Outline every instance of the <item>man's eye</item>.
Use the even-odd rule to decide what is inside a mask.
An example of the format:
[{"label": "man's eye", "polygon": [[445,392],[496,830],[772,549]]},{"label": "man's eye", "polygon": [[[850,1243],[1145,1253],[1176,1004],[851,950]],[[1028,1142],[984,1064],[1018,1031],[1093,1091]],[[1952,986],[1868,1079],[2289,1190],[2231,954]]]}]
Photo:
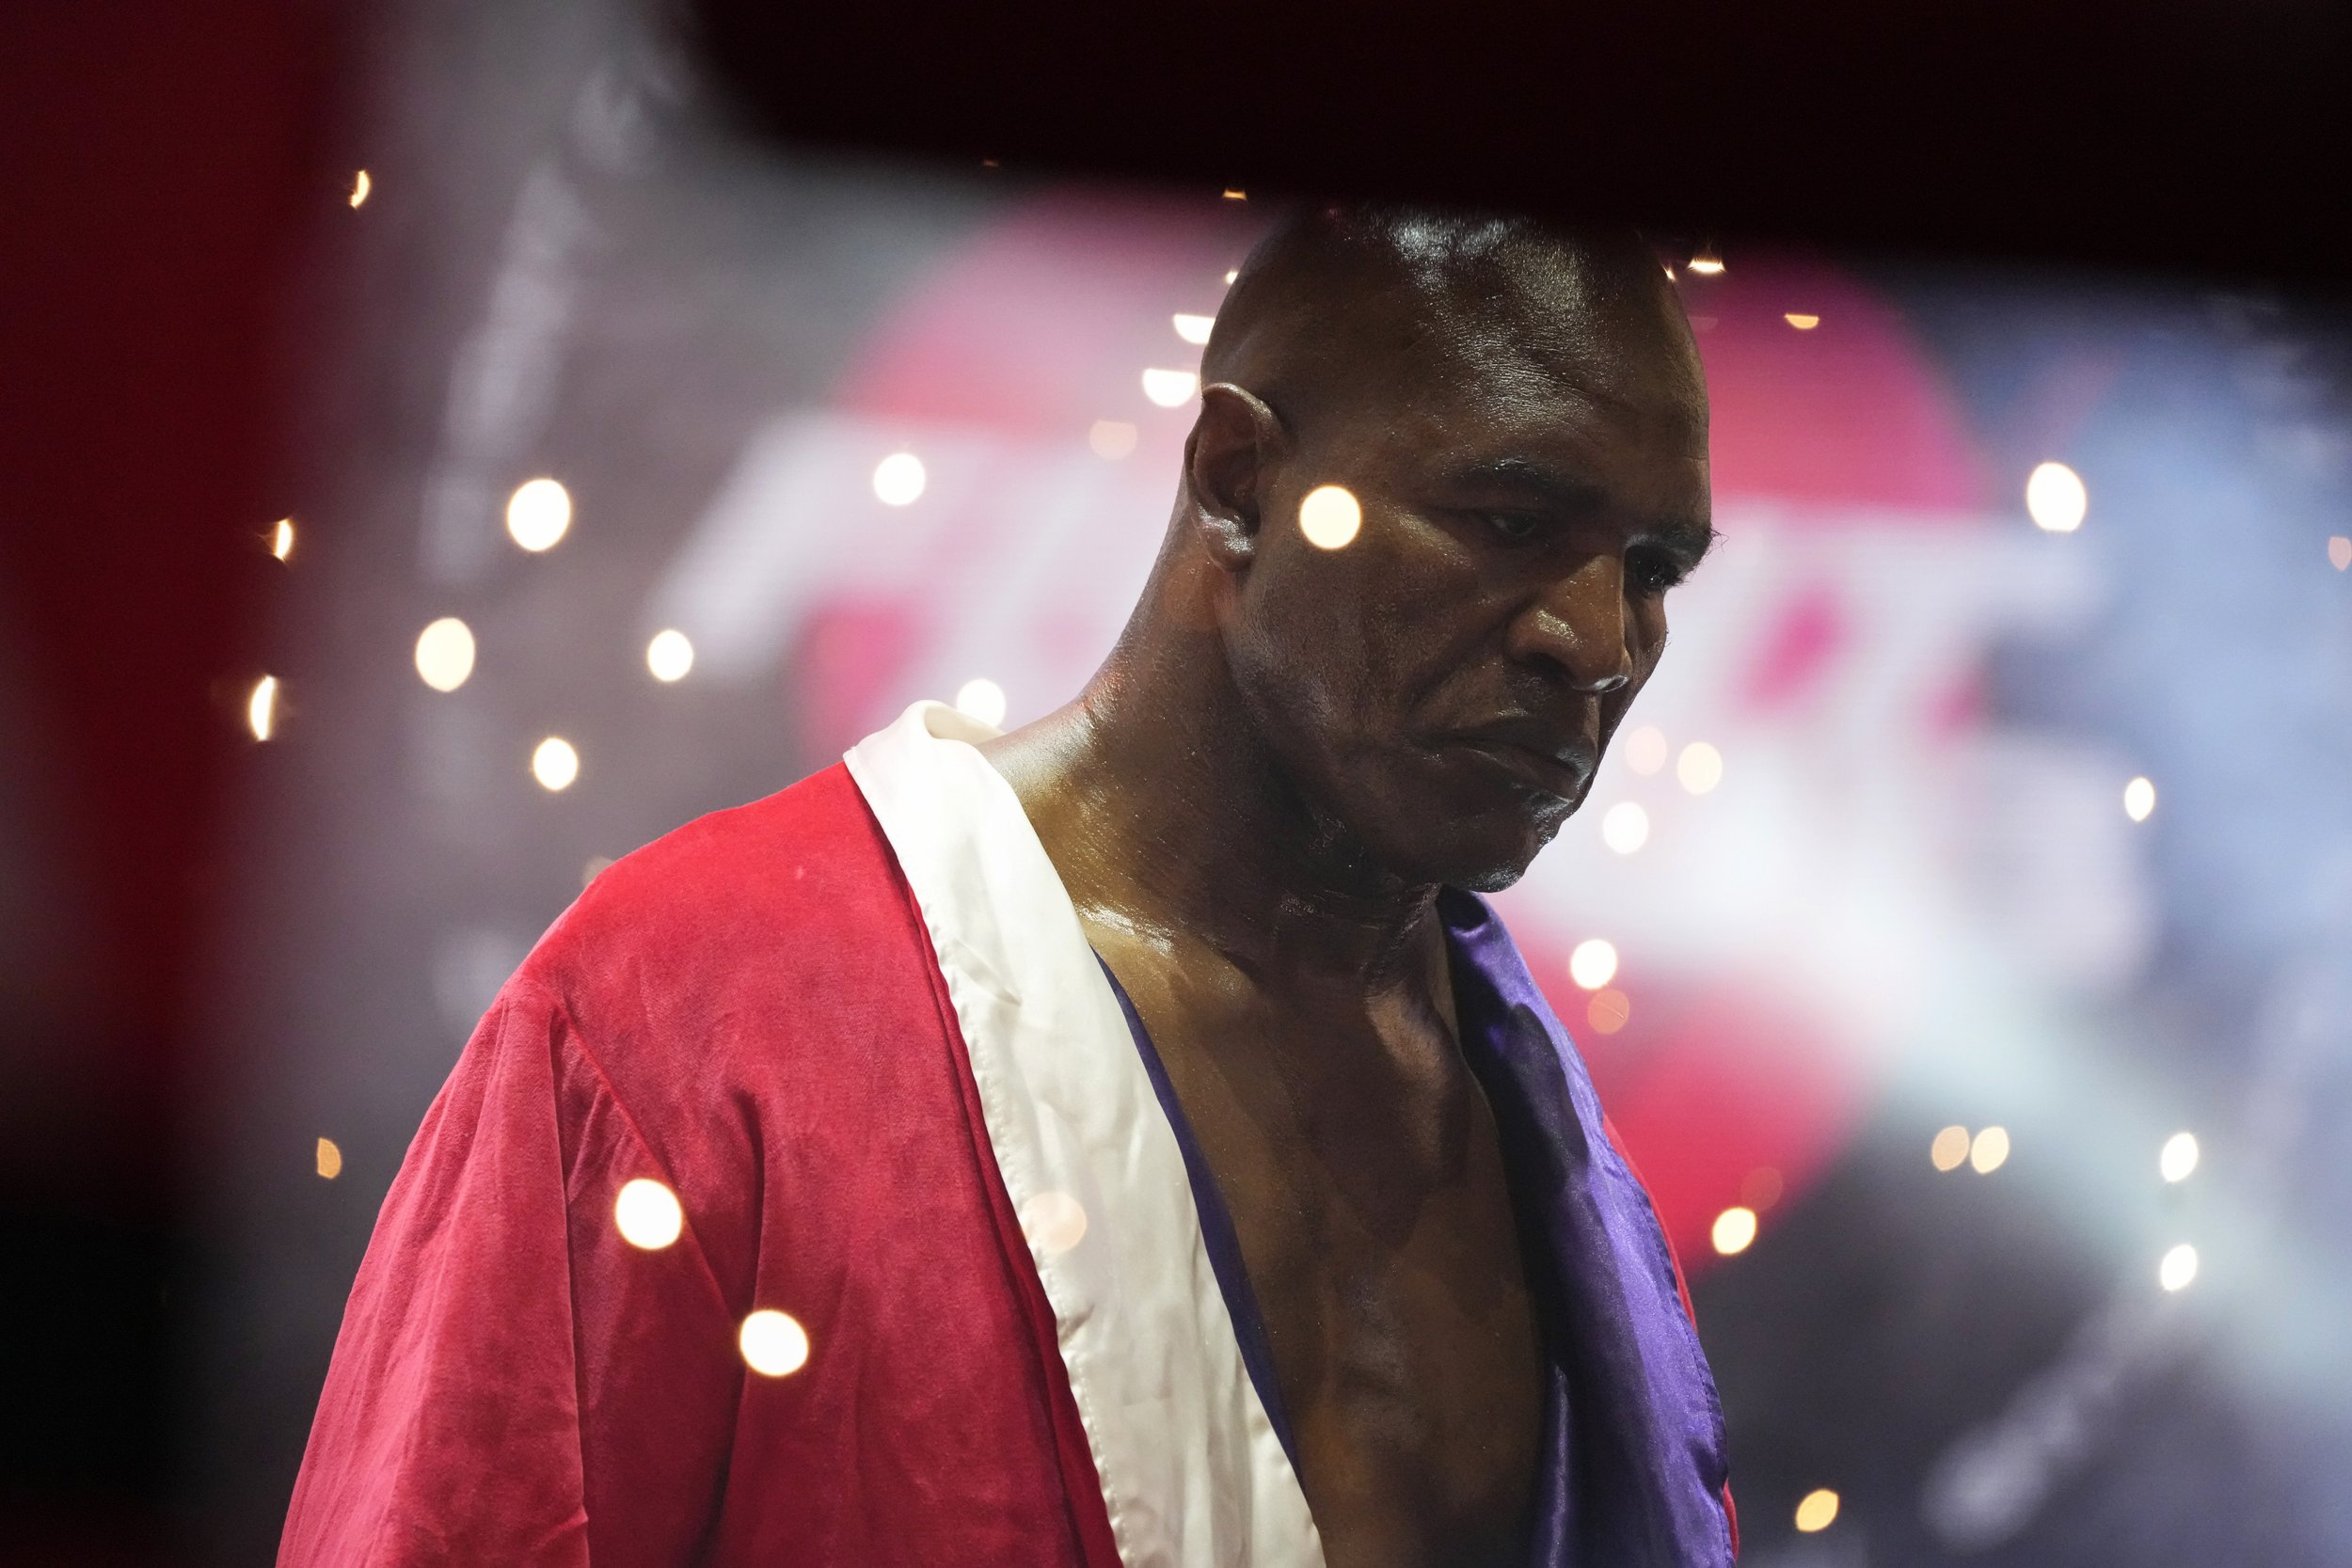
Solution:
[{"label": "man's eye", "polygon": [[1499,536],[1511,543],[1523,543],[1534,538],[1541,530],[1542,520],[1534,515],[1501,513],[1487,515],[1487,522]]},{"label": "man's eye", "polygon": [[1627,560],[1627,581],[1634,592],[1646,595],[1661,594],[1679,584],[1687,575],[1686,567],[1672,556],[1659,550],[1638,549],[1629,553]]}]

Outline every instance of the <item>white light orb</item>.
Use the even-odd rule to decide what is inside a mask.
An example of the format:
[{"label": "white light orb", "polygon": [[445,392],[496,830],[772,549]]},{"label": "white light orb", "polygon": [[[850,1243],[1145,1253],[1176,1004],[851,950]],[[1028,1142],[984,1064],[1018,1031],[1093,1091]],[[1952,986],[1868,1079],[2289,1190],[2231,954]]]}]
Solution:
[{"label": "white light orb", "polygon": [[1145,395],[1152,403],[1160,407],[1172,408],[1185,404],[1194,395],[1199,386],[1199,377],[1194,372],[1150,367],[1142,372],[1141,382]]},{"label": "white light orb", "polygon": [[691,641],[680,631],[670,627],[658,632],[648,642],[645,655],[646,667],[656,679],[664,683],[675,683],[691,671],[695,653]]},{"label": "white light orb", "polygon": [[1757,1233],[1757,1216],[1754,1211],[1744,1206],[1735,1206],[1721,1212],[1713,1222],[1710,1239],[1715,1251],[1728,1257],[1745,1250],[1754,1241]]},{"label": "white light orb", "polygon": [[1677,776],[1683,788],[1692,795],[1704,795],[1718,786],[1724,775],[1724,760],[1719,750],[1708,742],[1697,741],[1685,746],[1677,761]]},{"label": "white light orb", "polygon": [[269,546],[270,553],[281,562],[289,559],[294,543],[294,530],[293,518],[282,518],[275,525]]},{"label": "white light orb", "polygon": [[1637,802],[1623,801],[1610,808],[1601,821],[1601,835],[1606,847],[1621,855],[1630,855],[1644,847],[1649,835],[1650,824],[1646,810]]},{"label": "white light orb", "polygon": [[2168,1183],[2177,1183],[2187,1179],[2198,1167],[2201,1156],[2199,1142],[2193,1133],[2184,1131],[2174,1134],[2162,1145],[2159,1156],[2159,1170],[2162,1180]]},{"label": "white light orb", "polygon": [[2010,1154],[2010,1138],[2004,1128],[1993,1125],[1979,1132],[1970,1145],[1969,1159],[1971,1167],[1979,1174],[1989,1174],[2002,1165]]},{"label": "white light orb", "polygon": [[984,677],[977,677],[964,683],[959,689],[953,705],[967,716],[991,728],[1000,727],[1008,711],[1008,698],[998,683]]},{"label": "white light orb", "polygon": [[1209,341],[1214,325],[1214,316],[1180,312],[1173,315],[1172,322],[1177,336],[1188,344],[1204,345]]},{"label": "white light orb", "polygon": [[1579,943],[1572,951],[1569,962],[1570,975],[1575,984],[1585,990],[1596,990],[1608,984],[1614,976],[1618,968],[1618,956],[1613,944],[1603,939],[1592,938]]},{"label": "white light orb", "polygon": [[273,675],[264,675],[257,683],[249,695],[246,709],[247,724],[254,737],[260,741],[268,741],[274,734],[278,702],[278,679]]},{"label": "white light orb", "polygon": [[885,504],[897,507],[909,505],[923,494],[927,483],[927,472],[920,459],[911,452],[900,451],[885,456],[876,467],[872,483],[877,497]]},{"label": "white light orb", "polygon": [[560,792],[569,787],[577,779],[580,767],[579,755],[572,745],[561,737],[549,736],[540,742],[532,753],[531,770],[535,780],[549,792]]},{"label": "white light orb", "polygon": [[2129,780],[2123,790],[2122,802],[2124,813],[2134,822],[2143,822],[2152,815],[2156,803],[2156,792],[2152,781],[2143,776]]},{"label": "white light orb", "polygon": [[1361,508],[1350,490],[1338,484],[1325,484],[1309,491],[1299,507],[1299,527],[1310,543],[1324,550],[1339,550],[1353,542],[1361,528]]},{"label": "white light orb", "polygon": [[739,1332],[739,1348],[749,1369],[766,1377],[783,1377],[800,1370],[808,1360],[810,1346],[806,1332],[794,1318],[779,1310],[765,1308],[748,1314]]},{"label": "white light orb", "polygon": [[1946,1172],[1955,1170],[1967,1159],[1971,1146],[1970,1133],[1965,1127],[1955,1125],[1941,1129],[1931,1143],[1931,1161],[1936,1170]]},{"label": "white light orb", "polygon": [[429,624],[419,635],[414,651],[414,663],[420,676],[430,689],[445,693],[456,690],[466,683],[473,670],[476,657],[476,641],[468,625],[456,617],[443,617]]},{"label": "white light orb", "polygon": [[2168,1292],[2175,1292],[2184,1289],[2197,1277],[2201,1260],[2193,1244],[2183,1243],[2169,1249],[2160,1260],[2158,1277],[2161,1288]]},{"label": "white light orb", "polygon": [[1073,1196],[1058,1191],[1039,1192],[1021,1206],[1018,1216],[1025,1236],[1035,1249],[1050,1256],[1068,1252],[1083,1239],[1088,1227],[1088,1213]]},{"label": "white light orb", "polygon": [[524,550],[535,553],[549,549],[565,536],[573,517],[572,501],[565,487],[554,479],[542,477],[526,482],[513,492],[506,510],[506,524],[511,539]]},{"label": "white light orb", "polygon": [[1624,754],[1628,765],[1634,772],[1645,776],[1654,775],[1663,768],[1669,753],[1668,742],[1662,732],[1655,726],[1642,726],[1628,736]]},{"label": "white light orb", "polygon": [[2327,548],[2328,560],[2332,567],[2340,572],[2352,570],[2352,536],[2338,535],[2328,538]]},{"label": "white light orb", "polygon": [[352,188],[347,197],[348,204],[354,209],[358,209],[365,203],[371,194],[373,182],[369,170],[362,168],[356,171]]},{"label": "white light orb", "polygon": [[2028,514],[2036,526],[2048,532],[2068,533],[2078,530],[2087,515],[2088,501],[2087,487],[2074,469],[2058,462],[2045,462],[2036,467],[2029,475],[2025,493]]},{"label": "white light orb", "polygon": [[1814,1533],[1826,1529],[1836,1518],[1840,1504],[1838,1493],[1822,1487],[1808,1494],[1799,1502],[1794,1518],[1795,1527],[1800,1532]]},{"label": "white light orb", "polygon": [[1089,444],[1097,456],[1111,461],[1120,460],[1132,454],[1137,443],[1137,428],[1132,422],[1104,420],[1095,421],[1089,431]]},{"label": "white light orb", "polygon": [[657,1180],[639,1178],[624,1183],[617,1196],[614,1208],[615,1225],[624,1240],[632,1246],[644,1250],[660,1250],[673,1244],[683,1231],[683,1212],[678,1199],[670,1188]]}]

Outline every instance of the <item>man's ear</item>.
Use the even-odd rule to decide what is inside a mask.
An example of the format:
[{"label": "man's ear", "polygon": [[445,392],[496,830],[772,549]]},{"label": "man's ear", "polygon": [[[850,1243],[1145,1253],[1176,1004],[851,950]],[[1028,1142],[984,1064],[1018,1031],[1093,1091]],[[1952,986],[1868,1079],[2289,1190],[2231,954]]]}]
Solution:
[{"label": "man's ear", "polygon": [[1202,388],[1202,407],[1186,444],[1184,475],[1191,524],[1217,564],[1231,573],[1245,569],[1254,554],[1266,491],[1288,449],[1288,436],[1276,414],[1255,395],[1232,384],[1220,382]]}]

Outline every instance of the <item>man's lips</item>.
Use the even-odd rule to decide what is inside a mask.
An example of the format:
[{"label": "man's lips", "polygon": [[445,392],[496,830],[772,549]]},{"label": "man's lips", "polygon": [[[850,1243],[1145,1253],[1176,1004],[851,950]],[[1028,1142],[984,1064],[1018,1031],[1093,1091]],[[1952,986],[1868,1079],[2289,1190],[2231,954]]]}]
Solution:
[{"label": "man's lips", "polygon": [[1503,730],[1469,733],[1456,737],[1454,744],[1489,760],[1537,790],[1569,802],[1580,800],[1587,790],[1597,762],[1597,748],[1582,740],[1561,741],[1540,735]]}]

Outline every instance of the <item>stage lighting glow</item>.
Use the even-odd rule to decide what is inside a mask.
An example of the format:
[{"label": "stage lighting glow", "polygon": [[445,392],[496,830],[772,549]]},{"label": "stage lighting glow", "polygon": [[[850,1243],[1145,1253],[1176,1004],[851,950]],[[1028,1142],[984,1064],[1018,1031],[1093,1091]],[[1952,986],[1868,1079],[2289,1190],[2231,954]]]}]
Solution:
[{"label": "stage lighting glow", "polygon": [[1628,736],[1624,754],[1628,766],[1636,773],[1645,776],[1657,774],[1665,764],[1669,752],[1668,741],[1660,729],[1647,725],[1638,728]]},{"label": "stage lighting glow", "polygon": [[2086,485],[2074,469],[2058,462],[2045,462],[2033,468],[2026,486],[2026,500],[2029,515],[2038,528],[2049,532],[2069,533],[2078,529],[2087,515],[2088,499]]},{"label": "stage lighting glow", "polygon": [[1572,950],[1569,965],[1571,978],[1581,989],[1595,991],[1610,983],[1617,972],[1619,960],[1614,945],[1604,939],[1593,938],[1581,942]]},{"label": "stage lighting glow", "polygon": [[1931,1161],[1936,1170],[1946,1172],[1956,1169],[1967,1159],[1971,1144],[1970,1134],[1966,1128],[1955,1125],[1947,1127],[1938,1132],[1931,1145]]},{"label": "stage lighting glow", "polygon": [[2168,1292],[2177,1292],[2194,1281],[2199,1272],[2200,1260],[2196,1248],[2191,1244],[2184,1243],[2169,1249],[2160,1260],[2158,1277],[2161,1288]]},{"label": "stage lighting glow", "polygon": [[2352,570],[2352,536],[2331,536],[2328,543],[2328,558],[2331,565],[2339,571]]},{"label": "stage lighting glow", "polygon": [[292,518],[283,518],[277,523],[272,532],[269,547],[270,553],[281,562],[289,558],[294,543],[294,530]]},{"label": "stage lighting glow", "polygon": [[2201,1156],[2199,1142],[2193,1133],[2184,1131],[2174,1134],[2164,1143],[2159,1155],[2159,1170],[2162,1180],[2168,1183],[2178,1183],[2187,1179],[2197,1168]]},{"label": "stage lighting glow", "polygon": [[2153,811],[2156,800],[2156,792],[2152,781],[2142,776],[2133,778],[2125,786],[2122,796],[2123,811],[2133,822],[2144,822]]},{"label": "stage lighting glow", "polygon": [[1601,821],[1601,836],[1608,847],[1620,854],[1630,855],[1645,846],[1649,833],[1649,820],[1645,807],[1634,801],[1623,801],[1610,808]]},{"label": "stage lighting glow", "polygon": [[420,676],[431,689],[444,693],[455,691],[465,684],[472,673],[476,658],[476,641],[468,625],[456,617],[442,617],[429,624],[419,635],[414,650],[414,663]]},{"label": "stage lighting glow", "polygon": [[1173,315],[1172,320],[1176,335],[1185,342],[1196,345],[1205,345],[1209,341],[1214,324],[1213,316],[1179,312]]},{"label": "stage lighting glow", "polygon": [[269,741],[275,730],[278,682],[275,675],[264,675],[256,683],[249,695],[246,706],[246,720],[251,733],[258,741]]},{"label": "stage lighting glow", "polygon": [[967,716],[993,728],[1001,727],[1008,710],[1008,696],[997,683],[983,676],[966,681],[959,689],[953,705]]},{"label": "stage lighting glow", "polygon": [[1338,484],[1325,484],[1312,489],[1301,501],[1298,515],[1300,529],[1310,543],[1324,550],[1339,550],[1355,540],[1362,523],[1360,505],[1350,491]]},{"label": "stage lighting glow", "polygon": [[1088,1226],[1087,1212],[1074,1197],[1059,1191],[1044,1191],[1035,1195],[1020,1208],[1019,1219],[1025,1237],[1036,1250],[1050,1256],[1068,1252],[1083,1239]]},{"label": "stage lighting glow", "polygon": [[658,632],[648,642],[645,657],[647,667],[656,679],[664,683],[675,683],[691,672],[695,653],[691,641],[680,631],[670,627]]},{"label": "stage lighting glow", "polygon": [[1744,1206],[1734,1206],[1724,1211],[1714,1220],[1711,1229],[1711,1242],[1715,1251],[1721,1255],[1729,1256],[1744,1251],[1755,1241],[1757,1231],[1757,1216],[1754,1211]]},{"label": "stage lighting glow", "polygon": [[512,492],[506,513],[507,531],[516,544],[525,550],[535,553],[547,550],[562,540],[572,522],[573,504],[565,487],[554,479],[543,477],[528,481]]},{"label": "stage lighting glow", "polygon": [[1840,1504],[1838,1494],[1823,1487],[1808,1494],[1799,1502],[1794,1518],[1795,1527],[1800,1532],[1812,1533],[1826,1529],[1836,1518]]},{"label": "stage lighting glow", "polygon": [[1692,795],[1703,795],[1714,789],[1722,781],[1724,770],[1723,755],[1712,744],[1697,740],[1685,747],[1677,761],[1677,776],[1683,788]]},{"label": "stage lighting glow", "polygon": [[315,1168],[319,1177],[331,1180],[339,1177],[343,1167],[343,1159],[341,1149],[334,1140],[322,1136],[316,1139],[315,1153]]},{"label": "stage lighting glow", "polygon": [[1229,269],[1224,276],[1224,282],[1230,287],[1237,278],[1238,269]]},{"label": "stage lighting glow", "polygon": [[1629,1020],[1629,997],[1622,990],[1613,988],[1606,988],[1595,992],[1588,1005],[1587,1021],[1595,1032],[1604,1036],[1613,1035],[1622,1029]]},{"label": "stage lighting glow", "polygon": [[808,1359],[810,1345],[806,1331],[789,1314],[767,1307],[748,1314],[739,1333],[739,1348],[751,1370],[771,1378],[786,1376],[801,1369]]},{"label": "stage lighting glow", "polygon": [[1820,325],[1820,318],[1818,314],[1801,313],[1785,313],[1784,320],[1792,327],[1801,331],[1809,331]]},{"label": "stage lighting glow", "polygon": [[1125,458],[1135,451],[1137,440],[1137,428],[1131,422],[1105,420],[1095,421],[1089,429],[1089,439],[1091,450],[1101,458],[1114,461]]},{"label": "stage lighting glow", "polygon": [[1194,372],[1150,367],[1142,372],[1141,382],[1146,397],[1156,405],[1168,408],[1181,406],[1191,399],[1198,387],[1198,376]]},{"label": "stage lighting glow", "polygon": [[578,753],[572,745],[561,737],[549,736],[540,742],[533,752],[531,766],[532,774],[542,786],[551,792],[560,792],[569,787],[577,779],[580,764]]},{"label": "stage lighting glow", "polygon": [[356,171],[353,186],[347,198],[348,203],[354,210],[363,205],[372,192],[372,180],[368,170],[362,168]]},{"label": "stage lighting glow", "polygon": [[658,1180],[640,1177],[624,1183],[615,1200],[614,1212],[615,1226],[626,1243],[642,1250],[660,1250],[673,1244],[682,1233],[683,1214],[679,1200],[669,1187]]},{"label": "stage lighting glow", "polygon": [[1969,1157],[1971,1167],[1980,1174],[1988,1174],[2000,1167],[2010,1155],[2010,1139],[2005,1129],[1994,1125],[1978,1132],[1970,1147]]},{"label": "stage lighting glow", "polygon": [[1689,271],[1706,276],[1719,275],[1725,270],[1724,262],[1711,245],[1701,246],[1688,261]]},{"label": "stage lighting glow", "polygon": [[877,497],[885,504],[896,507],[907,506],[923,495],[927,482],[927,473],[921,460],[911,452],[894,452],[881,460],[874,472],[872,483]]},{"label": "stage lighting glow", "polygon": [[1247,201],[1246,192],[1239,188],[1229,188],[1222,190],[1222,198],[1231,201]]}]

